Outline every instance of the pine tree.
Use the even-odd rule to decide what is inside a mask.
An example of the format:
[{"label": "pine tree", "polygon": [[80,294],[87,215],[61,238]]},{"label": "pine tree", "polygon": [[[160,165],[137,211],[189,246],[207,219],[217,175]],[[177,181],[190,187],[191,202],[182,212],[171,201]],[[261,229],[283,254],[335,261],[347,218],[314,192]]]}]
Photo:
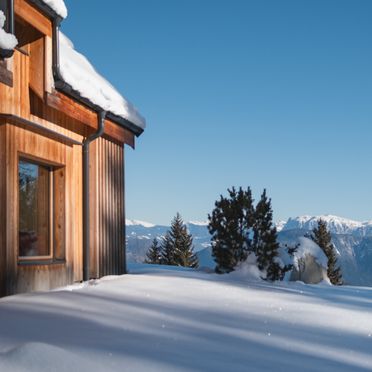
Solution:
[{"label": "pine tree", "polygon": [[251,240],[250,235],[254,220],[254,209],[251,189],[244,190],[240,187],[238,191],[234,188],[228,189],[229,197],[220,196],[220,200],[215,202],[215,207],[211,215],[208,215],[209,224],[208,227],[209,231],[212,236],[212,255],[216,263],[216,273],[227,273],[233,271],[238,263],[245,261],[251,249]]},{"label": "pine tree", "polygon": [[337,285],[343,285],[341,269],[337,264],[337,258],[335,249],[332,243],[331,233],[328,231],[326,222],[320,218],[318,221],[318,226],[312,230],[311,239],[322,249],[328,260],[327,270],[327,274],[332,284]]},{"label": "pine tree", "polygon": [[164,237],[161,246],[162,255],[161,256],[161,264],[168,265],[176,265],[175,251],[174,248],[172,240],[170,234],[169,230]]},{"label": "pine tree", "polygon": [[192,236],[188,232],[186,227],[179,213],[177,213],[172,222],[170,232],[170,238],[173,246],[174,252],[174,256],[175,264],[179,266],[190,267],[194,268],[198,267],[198,260],[196,256],[193,251],[193,240]]},{"label": "pine tree", "polygon": [[266,270],[266,279],[273,281],[282,279],[284,275],[283,270],[277,261],[279,246],[277,239],[277,232],[272,220],[273,216],[271,204],[271,199],[267,199],[266,190],[264,190],[259,201],[256,206],[255,213],[255,219],[253,227],[253,251],[255,252],[257,259],[257,265],[260,270]]},{"label": "pine tree", "polygon": [[145,263],[150,264],[161,264],[162,258],[161,246],[158,244],[158,240],[155,238],[154,237],[152,244],[149,249],[146,255]]}]

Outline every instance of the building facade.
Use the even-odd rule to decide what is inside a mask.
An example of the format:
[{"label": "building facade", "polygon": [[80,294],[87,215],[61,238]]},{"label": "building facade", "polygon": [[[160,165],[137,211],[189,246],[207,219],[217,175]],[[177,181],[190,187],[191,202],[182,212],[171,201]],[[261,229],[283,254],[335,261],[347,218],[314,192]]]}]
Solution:
[{"label": "building facade", "polygon": [[[0,0],[0,10],[5,18],[0,35],[0,296],[23,292],[49,289],[79,281],[111,274],[121,274],[125,272],[125,247],[124,144],[134,148],[135,138],[141,134],[145,126],[145,121],[136,110],[107,83],[79,53],[74,50],[72,43],[60,33],[59,26],[64,16],[63,1],[47,2],[40,0]],[[18,41],[16,46],[6,44],[7,40],[4,36],[14,35]]]}]

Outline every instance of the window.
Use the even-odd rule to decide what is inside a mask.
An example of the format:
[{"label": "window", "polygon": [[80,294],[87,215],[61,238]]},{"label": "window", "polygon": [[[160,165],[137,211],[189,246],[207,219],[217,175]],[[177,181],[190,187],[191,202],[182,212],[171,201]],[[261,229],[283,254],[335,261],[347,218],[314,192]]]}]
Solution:
[{"label": "window", "polygon": [[64,168],[41,164],[28,159],[20,158],[18,170],[19,194],[19,258],[24,261],[33,260],[64,260],[65,252],[64,242],[65,228],[65,202],[64,193],[65,189],[64,184]]}]

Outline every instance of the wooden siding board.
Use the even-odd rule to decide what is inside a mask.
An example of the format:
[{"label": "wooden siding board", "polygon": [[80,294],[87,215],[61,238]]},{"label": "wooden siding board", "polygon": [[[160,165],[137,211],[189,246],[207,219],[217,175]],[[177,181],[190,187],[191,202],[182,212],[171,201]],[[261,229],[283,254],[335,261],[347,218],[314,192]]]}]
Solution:
[{"label": "wooden siding board", "polygon": [[[5,285],[7,277],[6,274],[6,214],[3,212],[6,211],[6,203],[7,199],[6,192],[6,177],[0,177],[0,209],[3,213],[0,213],[0,296],[4,296],[6,293],[6,285]],[[0,126],[0,175],[4,175],[6,171],[6,126]]]},{"label": "wooden siding board", "polygon": [[[97,113],[67,96],[57,91],[53,91],[53,93],[46,93],[46,102],[48,106],[62,112],[66,115],[84,124],[92,130],[97,129],[98,123]],[[126,144],[134,148],[135,144],[135,135],[128,130],[109,120],[105,120],[105,127],[104,134],[110,139],[117,142],[119,144]]]},{"label": "wooden siding board", "polygon": [[12,87],[13,85],[13,76],[12,72],[8,70],[6,62],[4,60],[0,60],[0,83],[7,85],[7,86]]},{"label": "wooden siding board", "polygon": [[[76,230],[81,230],[81,220],[74,212],[81,196],[75,181],[74,169],[81,167],[81,162],[75,162],[73,154],[74,148],[36,134],[10,124],[4,124],[0,129],[6,129],[6,189],[6,194],[8,202],[6,209],[6,223],[7,271],[8,275],[7,282],[7,294],[19,292],[44,289],[44,283],[50,288],[61,285],[65,285],[72,282],[74,277],[74,251],[81,251],[81,245],[79,241],[79,234]],[[18,263],[18,159],[22,154],[47,163],[60,164],[66,172],[65,196],[66,214],[68,218],[64,235],[66,242],[60,242],[66,246],[65,264],[38,265],[34,264],[23,265]],[[79,154],[81,159],[81,146],[75,146]]]},{"label": "wooden siding board", "polygon": [[38,10],[34,7],[30,5],[27,1],[23,0],[14,0],[14,8],[15,14],[31,25],[45,35],[52,36],[52,22],[46,17]]},{"label": "wooden siding board", "polygon": [[98,190],[90,195],[91,203],[96,202],[96,206],[95,210],[91,210],[91,219],[95,222],[91,224],[91,235],[96,234],[95,244],[91,246],[91,251],[95,256],[91,261],[92,266],[91,275],[95,272],[100,276],[115,274],[122,274],[124,270],[124,251],[123,247],[124,229],[124,200],[123,175],[124,168],[122,152],[122,147],[114,143],[103,138],[98,138],[94,144],[95,148],[91,153],[92,160],[90,165],[98,167],[95,171],[91,172],[92,178],[92,190]]},{"label": "wooden siding board", "polygon": [[44,66],[45,62],[44,47],[44,38],[40,38],[30,44],[30,87],[42,100],[44,96],[45,83],[44,80],[45,74],[45,70]]}]

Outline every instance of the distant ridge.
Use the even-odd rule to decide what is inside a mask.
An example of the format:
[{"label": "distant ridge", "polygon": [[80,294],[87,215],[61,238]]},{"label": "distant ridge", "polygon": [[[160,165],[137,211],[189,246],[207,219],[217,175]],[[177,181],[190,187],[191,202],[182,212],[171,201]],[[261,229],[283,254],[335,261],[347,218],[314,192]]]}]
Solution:
[{"label": "distant ridge", "polygon": [[[295,245],[301,237],[310,232],[317,224],[318,219],[321,218],[326,222],[332,235],[332,239],[337,251],[339,263],[341,266],[346,284],[363,285],[372,285],[372,221],[362,222],[357,221],[332,215],[324,215],[314,216],[304,215],[299,217],[290,218],[286,221],[279,221],[276,225],[278,232],[278,241],[282,244],[286,244]],[[127,220],[126,234],[127,248],[127,258],[128,262],[143,262],[147,251],[151,243],[154,238],[161,240],[170,226],[158,225],[148,222],[137,220]],[[214,268],[214,262],[211,253],[211,239],[206,222],[192,221],[187,223],[187,227],[193,236],[194,246],[200,261],[201,266],[210,268]]]},{"label": "distant ridge", "polygon": [[142,221],[138,220],[126,219],[126,226],[142,226],[148,228],[155,227],[156,225],[149,222]]},{"label": "distant ridge", "polygon": [[281,231],[296,229],[312,230],[313,228],[317,226],[317,221],[320,219],[324,220],[327,224],[328,228],[332,233],[337,234],[349,234],[362,237],[372,235],[372,221],[360,222],[345,218],[332,215],[326,215],[312,216],[304,215],[293,218],[289,218],[288,220],[281,229]]}]

